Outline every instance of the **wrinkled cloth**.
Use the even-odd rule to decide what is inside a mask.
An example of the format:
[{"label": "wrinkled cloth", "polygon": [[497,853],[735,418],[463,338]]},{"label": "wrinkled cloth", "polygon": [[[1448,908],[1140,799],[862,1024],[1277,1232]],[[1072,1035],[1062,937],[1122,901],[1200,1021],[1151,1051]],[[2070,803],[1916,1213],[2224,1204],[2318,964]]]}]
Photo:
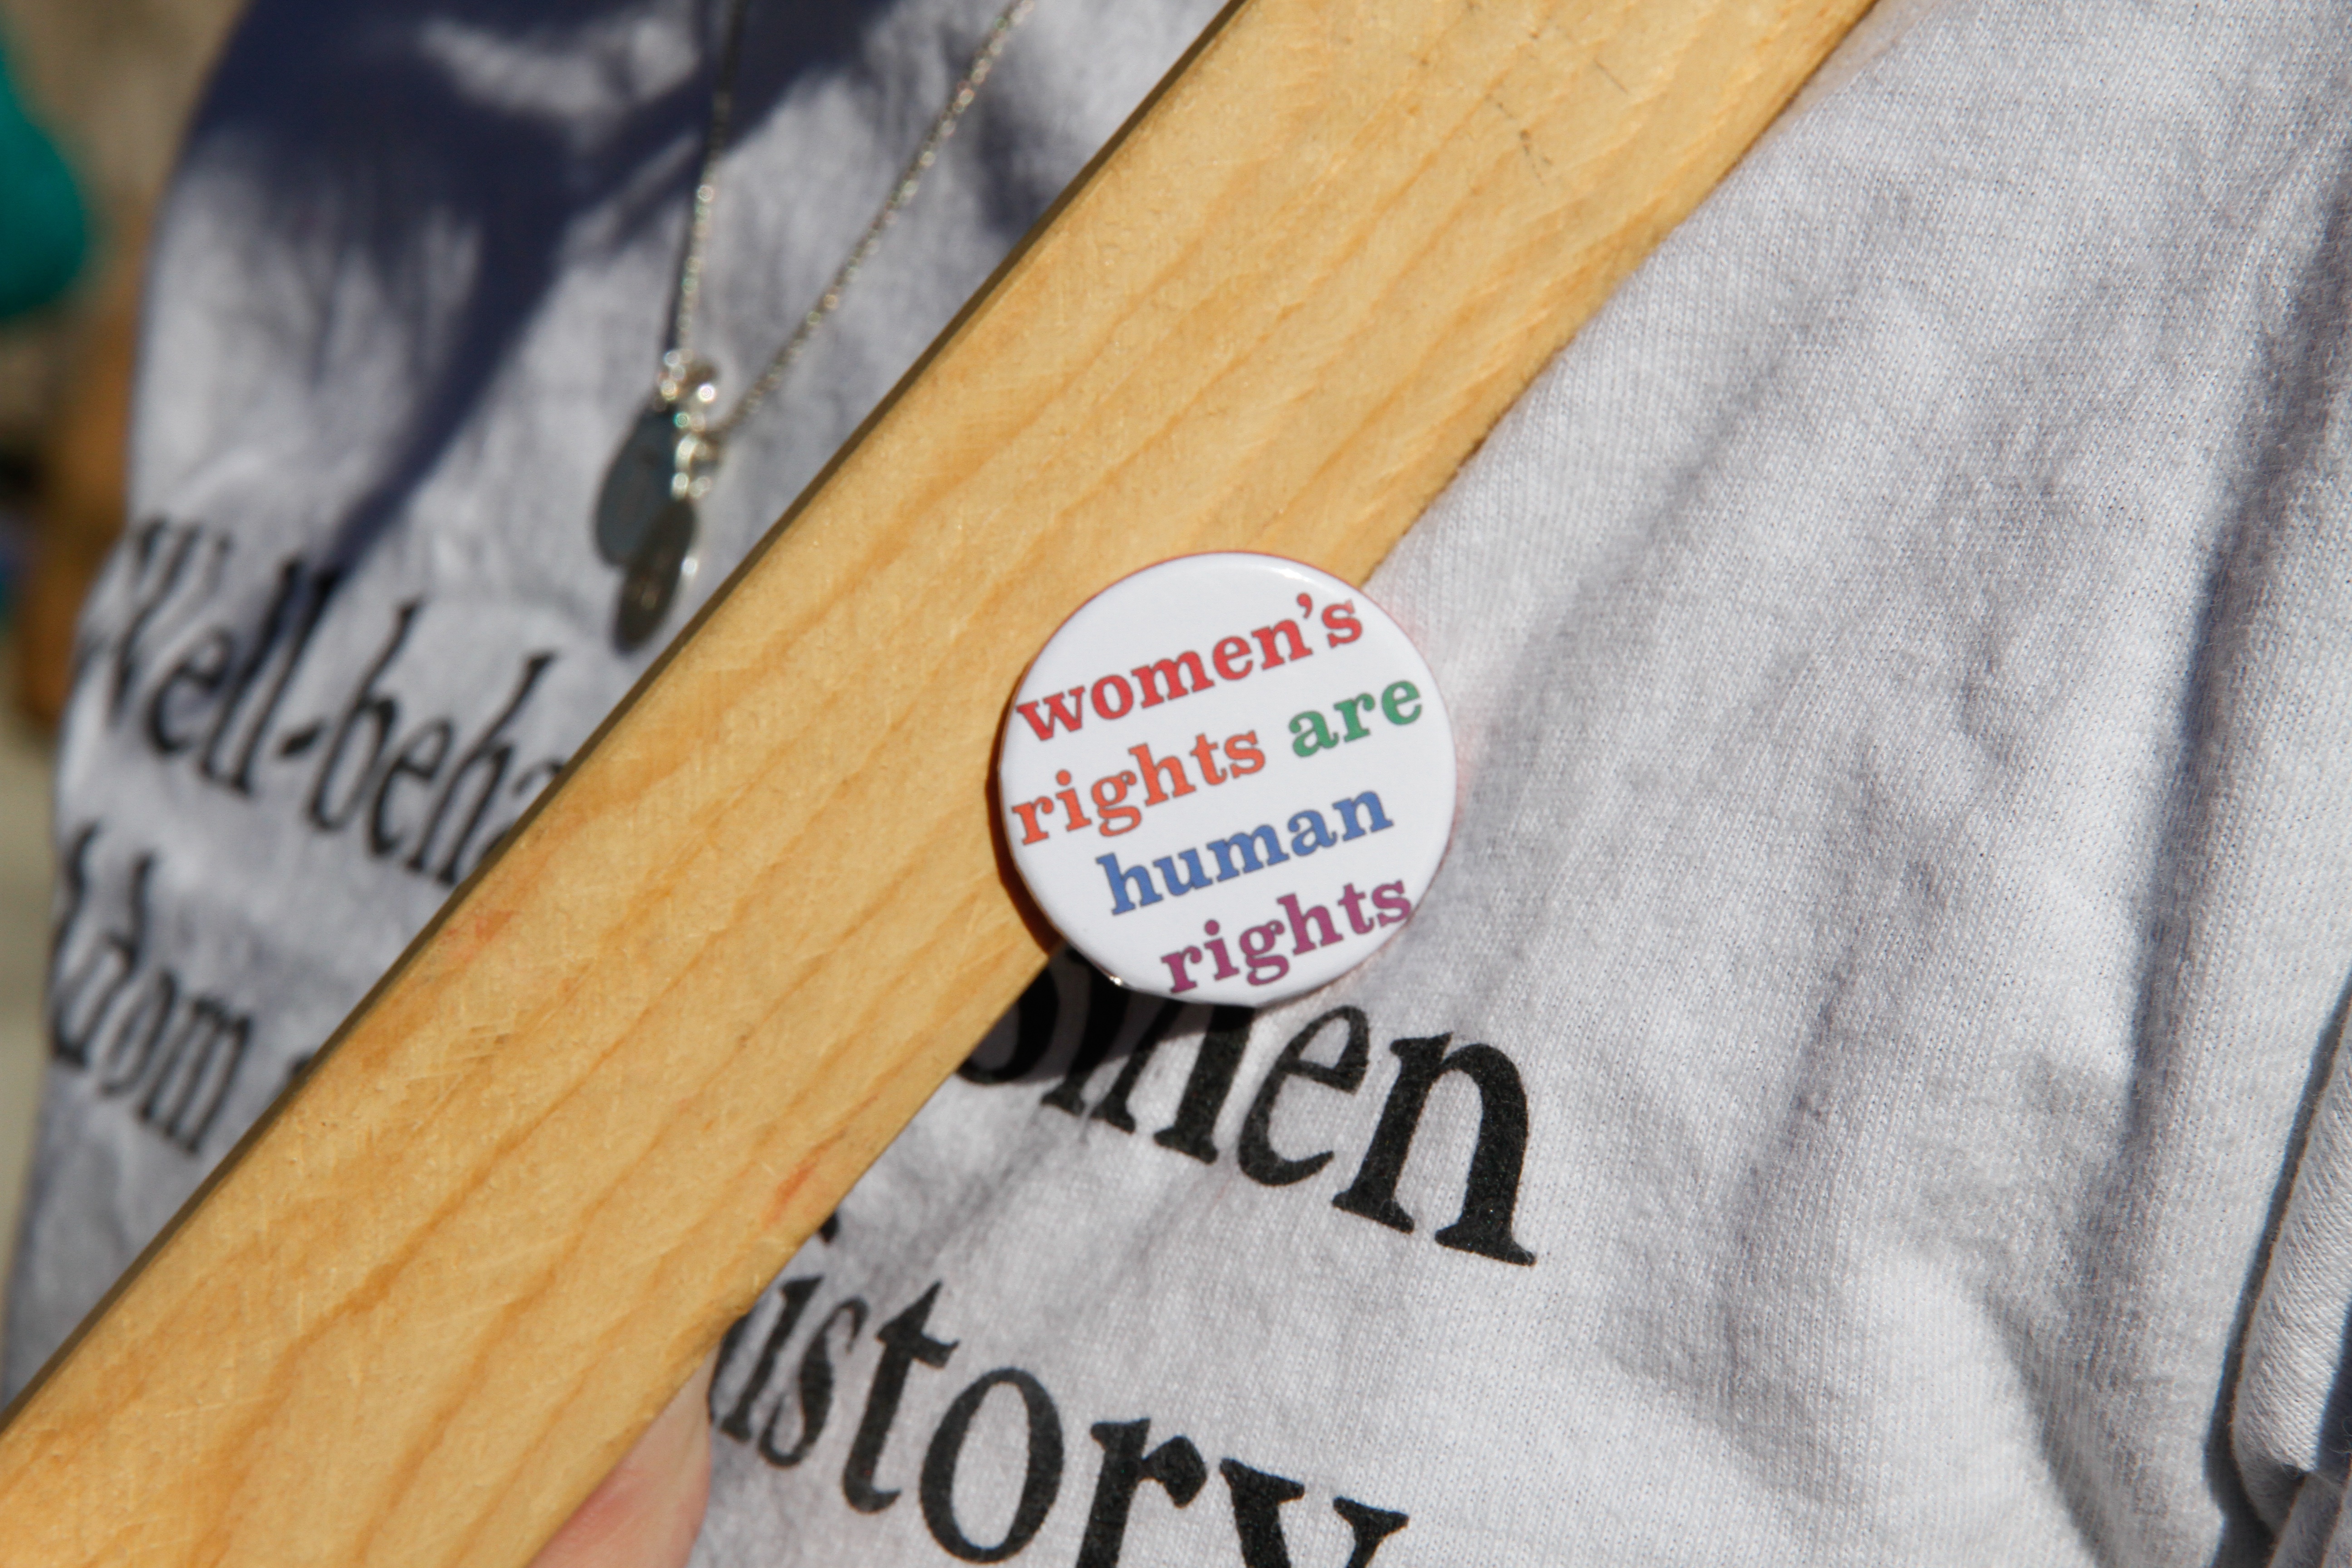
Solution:
[{"label": "wrinkled cloth", "polygon": [[[985,1562],[1299,1563],[2343,1563],[2352,1100],[2338,1051],[2352,964],[2352,553],[2346,538],[2346,297],[2352,285],[2352,34],[2339,7],[1953,2],[1881,16],[1528,392],[1370,586],[1426,651],[1454,714],[1464,790],[1453,850],[1411,926],[1362,970],[1266,1013],[1162,1007],[1058,958],[730,1335],[711,1400],[719,1439],[701,1564]],[[614,577],[588,547],[588,503],[657,352],[714,21],[688,8],[609,6],[557,26],[375,5],[358,24],[264,0],[199,122],[164,225],[135,466],[142,518],[93,605],[63,761],[56,1058],[9,1327],[7,1377],[19,1384],[641,668],[605,641]],[[712,496],[712,560],[729,563],[1201,24],[1206,7],[1042,2],[947,164]],[[740,386],[854,236],[984,20],[978,7],[905,0],[756,30],[747,136],[722,195],[709,338]]]}]

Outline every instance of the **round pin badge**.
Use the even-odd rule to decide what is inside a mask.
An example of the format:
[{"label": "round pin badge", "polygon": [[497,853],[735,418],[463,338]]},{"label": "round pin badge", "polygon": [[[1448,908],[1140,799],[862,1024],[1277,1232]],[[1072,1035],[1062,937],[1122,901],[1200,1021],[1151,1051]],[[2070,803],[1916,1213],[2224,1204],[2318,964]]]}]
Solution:
[{"label": "round pin badge", "polygon": [[1006,842],[1025,887],[1065,939],[1113,981],[1139,992],[1192,1002],[1262,1006],[1318,987],[1369,958],[1410,919],[1444,854],[1454,812],[1455,761],[1449,719],[1429,668],[1401,627],[1359,590],[1305,563],[1255,553],[1207,553],[1171,560],[1122,579],[1081,606],[1051,638],[1029,668],[1007,716],[996,773]]}]

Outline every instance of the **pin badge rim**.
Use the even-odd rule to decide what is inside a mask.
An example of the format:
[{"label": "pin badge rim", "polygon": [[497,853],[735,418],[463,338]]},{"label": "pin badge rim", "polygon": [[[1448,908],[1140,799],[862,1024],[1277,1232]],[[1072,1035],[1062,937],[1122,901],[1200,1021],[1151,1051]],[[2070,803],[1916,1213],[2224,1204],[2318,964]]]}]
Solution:
[{"label": "pin badge rim", "polygon": [[[1266,1007],[1282,1004],[1321,988],[1350,973],[1386,949],[1419,909],[1441,872],[1451,848],[1459,806],[1460,768],[1453,731],[1452,715],[1434,670],[1414,639],[1387,606],[1360,587],[1305,561],[1264,551],[1227,550],[1197,552],[1164,558],[1127,573],[1090,595],[1064,616],[1024,667],[1001,712],[991,769],[992,836],[1001,835],[1002,852],[1028,903],[1052,932],[1115,984],[1137,993],[1188,1003]],[[1405,858],[1404,875],[1395,879],[1412,887],[1404,918],[1375,932],[1377,939],[1334,966],[1328,962],[1305,963],[1303,975],[1291,979],[1290,968],[1246,993],[1231,978],[1213,986],[1179,969],[1172,979],[1141,968],[1131,954],[1123,962],[1110,957],[1117,947],[1091,935],[1106,917],[1092,917],[1076,909],[1066,890],[1059,894],[1040,883],[1052,879],[1024,848],[1024,842],[1010,800],[1014,791],[1006,770],[1019,750],[1033,753],[1049,736],[1032,742],[1017,729],[1024,702],[1043,700],[1028,689],[1041,667],[1058,655],[1091,647],[1093,628],[1085,626],[1106,600],[1122,595],[1139,580],[1185,566],[1215,568],[1219,563],[1239,564],[1288,577],[1295,587],[1310,591],[1316,605],[1305,614],[1310,634],[1336,629],[1326,620],[1319,629],[1312,617],[1339,603],[1351,602],[1372,640],[1370,647],[1405,655],[1410,667],[1396,672],[1418,679],[1424,697],[1421,710],[1440,720],[1435,732],[1426,731],[1412,750],[1373,765],[1373,774],[1402,798],[1443,805],[1432,826],[1423,826],[1401,847],[1391,846],[1378,875],[1387,877],[1398,869],[1396,856]],[[1294,750],[1282,724],[1273,726],[1269,742],[1257,742],[1266,751],[1287,756]],[[1128,709],[1105,717],[1098,707],[1094,710],[1105,724],[1124,718]],[[1238,973],[1228,969],[1222,954],[1217,961],[1220,973]],[[1214,638],[1202,637],[1201,649],[1207,649]],[[1339,945],[1335,941],[1316,944],[1327,950]],[[1300,664],[1304,659],[1296,655],[1283,663]],[[1210,962],[1204,955],[1199,964],[1206,970]],[[1075,659],[1083,669],[1092,661]],[[1079,641],[1069,642],[1077,627]],[[1076,724],[1063,733],[1077,733]],[[1215,933],[1213,915],[1208,930]],[[1288,956],[1302,957],[1304,948]],[[1257,673],[1272,673],[1271,665]]]}]

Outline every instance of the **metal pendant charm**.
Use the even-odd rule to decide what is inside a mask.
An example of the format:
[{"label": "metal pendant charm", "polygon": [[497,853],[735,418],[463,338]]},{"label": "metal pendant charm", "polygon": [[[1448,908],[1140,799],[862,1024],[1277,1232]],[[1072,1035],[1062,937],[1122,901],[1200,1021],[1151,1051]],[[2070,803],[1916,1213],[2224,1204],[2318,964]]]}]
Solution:
[{"label": "metal pendant charm", "polygon": [[669,501],[653,517],[642,547],[629,564],[617,598],[613,633],[615,644],[624,653],[635,651],[652,638],[664,624],[682,585],[695,574],[697,521],[693,501],[681,497]]},{"label": "metal pendant charm", "polygon": [[712,484],[721,450],[718,434],[709,427],[716,394],[716,373],[709,365],[673,352],[667,355],[652,400],[635,419],[608,468],[595,505],[594,531],[599,554],[610,564],[628,566],[648,547],[660,515],[672,501],[700,500]]},{"label": "metal pendant charm", "polygon": [[675,405],[656,403],[645,408],[635,421],[608,468],[594,507],[594,536],[599,553],[607,563],[625,566],[636,558],[651,536],[658,515],[677,499],[677,449],[681,434]]},{"label": "metal pendant charm", "polygon": [[709,413],[716,397],[715,371],[675,350],[666,357],[652,403],[639,415],[613,460],[599,496],[594,521],[598,550],[607,562],[626,567],[615,608],[613,637],[623,653],[644,646],[663,625],[680,588],[695,571],[698,521],[695,503],[709,490],[721,455],[720,436],[709,427]]}]

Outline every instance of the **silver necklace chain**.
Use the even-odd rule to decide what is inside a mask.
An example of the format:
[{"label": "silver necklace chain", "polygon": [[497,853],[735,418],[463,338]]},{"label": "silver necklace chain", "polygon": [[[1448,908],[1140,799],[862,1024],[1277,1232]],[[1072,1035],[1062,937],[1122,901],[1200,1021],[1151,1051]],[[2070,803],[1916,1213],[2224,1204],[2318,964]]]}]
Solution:
[{"label": "silver necklace chain", "polygon": [[1012,0],[992,23],[961,76],[859,240],[783,344],[723,417],[715,413],[719,374],[694,356],[694,309],[703,294],[703,273],[719,189],[719,166],[734,125],[736,70],[743,60],[743,26],[751,0],[735,0],[729,10],[695,191],[670,312],[670,336],[650,404],[640,410],[604,473],[590,527],[598,554],[623,570],[611,635],[621,652],[646,646],[665,622],[682,585],[694,575],[699,539],[695,503],[709,492],[728,440],[776,388],[861,272],[929,173],[1035,0]]},{"label": "silver necklace chain", "polygon": [[[778,388],[821,324],[834,312],[902,211],[907,207],[988,78],[1014,32],[1030,13],[1035,0],[1013,0],[994,18],[957,83],[853,248],[783,344],[728,414],[713,422],[697,422],[693,430],[713,447],[720,445]],[[677,282],[671,331],[657,391],[665,402],[683,404],[711,386],[693,356],[693,329],[718,188],[718,166],[728,143],[748,0],[737,0],[730,12]]]},{"label": "silver necklace chain", "polygon": [[716,372],[693,355],[694,329],[719,186],[719,169],[732,131],[736,89],[750,0],[732,0],[720,52],[705,141],[677,275],[668,335],[652,402],[640,411],[606,470],[593,513],[592,534],[602,559],[624,569],[614,624],[614,643],[625,652],[642,647],[658,631],[681,587],[697,572],[698,528],[695,505],[710,489],[728,439],[778,387],[824,321],[834,313],[894,222],[913,198],[1034,0],[1013,0],[995,16],[958,82],[855,246],[787,340],[726,416],[716,416]]}]

